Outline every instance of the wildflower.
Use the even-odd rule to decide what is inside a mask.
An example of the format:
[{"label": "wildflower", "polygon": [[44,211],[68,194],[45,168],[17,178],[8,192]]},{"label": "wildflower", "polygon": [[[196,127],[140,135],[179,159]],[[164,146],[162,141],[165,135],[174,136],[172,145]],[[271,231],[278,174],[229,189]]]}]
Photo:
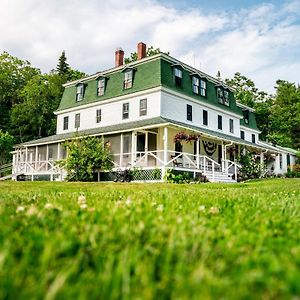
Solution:
[{"label": "wildflower", "polygon": [[157,211],[161,212],[165,209],[164,208],[163,204],[160,204],[159,206],[158,204]]},{"label": "wildflower", "polygon": [[46,203],[44,207],[46,209],[52,209],[53,207],[54,206],[50,203]]},{"label": "wildflower", "polygon": [[132,204],[132,201],[130,197],[129,196],[125,202],[126,205],[129,206]]},{"label": "wildflower", "polygon": [[156,202],[152,202],[151,205],[153,207],[157,205],[157,203]]},{"label": "wildflower", "polygon": [[180,224],[182,223],[182,218],[180,217],[177,218],[177,223]]},{"label": "wildflower", "polygon": [[204,205],[200,205],[198,209],[199,211],[204,212],[205,210],[205,206]]},{"label": "wildflower", "polygon": [[27,214],[29,216],[36,215],[38,212],[37,208],[34,206],[32,206],[28,209]]},{"label": "wildflower", "polygon": [[115,203],[117,207],[121,207],[122,205],[122,201],[118,200],[117,199],[116,203]]},{"label": "wildflower", "polygon": [[80,208],[84,210],[85,208],[86,210],[88,206],[86,205],[88,204],[83,203],[85,204],[81,204],[80,207]]},{"label": "wildflower", "polygon": [[86,203],[86,198],[82,192],[78,198],[78,202],[79,204],[83,204]]},{"label": "wildflower", "polygon": [[219,209],[216,207],[211,207],[210,209],[210,213],[213,214],[218,214],[219,213]]},{"label": "wildflower", "polygon": [[18,213],[25,211],[25,207],[23,206],[18,206],[16,210],[17,214]]}]

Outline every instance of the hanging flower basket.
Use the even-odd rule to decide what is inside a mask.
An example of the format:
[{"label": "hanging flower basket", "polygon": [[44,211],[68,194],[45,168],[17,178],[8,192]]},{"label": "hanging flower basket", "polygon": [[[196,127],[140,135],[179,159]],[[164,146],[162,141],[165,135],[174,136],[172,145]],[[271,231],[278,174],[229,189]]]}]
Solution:
[{"label": "hanging flower basket", "polygon": [[200,136],[201,135],[191,134],[190,135],[184,132],[180,132],[176,134],[174,138],[174,143],[185,141],[185,142],[189,142],[196,141]]}]

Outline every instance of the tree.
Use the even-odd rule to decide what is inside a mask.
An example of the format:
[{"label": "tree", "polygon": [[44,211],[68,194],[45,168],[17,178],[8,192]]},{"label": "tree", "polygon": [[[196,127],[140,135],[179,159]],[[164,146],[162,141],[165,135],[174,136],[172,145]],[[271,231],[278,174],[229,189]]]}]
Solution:
[{"label": "tree", "polygon": [[31,66],[30,62],[21,60],[11,55],[6,52],[0,53],[0,129],[10,131],[10,111],[13,105],[20,102],[19,92],[27,83],[34,75],[40,74],[40,70]]},{"label": "tree", "polygon": [[[152,46],[148,48],[146,52],[146,57],[152,56],[157,54],[161,53],[160,49],[159,48],[155,48]],[[126,58],[125,59],[125,64],[127,64],[131,62],[137,61],[137,52],[134,52],[130,54],[130,57]],[[169,53],[170,52],[166,53],[169,54]]]},{"label": "tree", "polygon": [[60,163],[67,171],[67,180],[72,181],[92,181],[94,172],[98,169],[105,170],[110,170],[113,164],[112,164],[110,152],[110,143],[105,143],[103,138],[91,137],[83,137],[65,143],[65,147],[68,154],[67,158]]},{"label": "tree", "polygon": [[10,161],[11,159],[11,155],[10,153],[13,149],[14,138],[7,132],[3,132],[0,128],[0,166]]},{"label": "tree", "polygon": [[67,59],[65,53],[65,52],[63,49],[61,56],[59,57],[59,61],[57,66],[56,69],[59,75],[68,75],[68,74],[70,70],[69,64],[67,63]]}]

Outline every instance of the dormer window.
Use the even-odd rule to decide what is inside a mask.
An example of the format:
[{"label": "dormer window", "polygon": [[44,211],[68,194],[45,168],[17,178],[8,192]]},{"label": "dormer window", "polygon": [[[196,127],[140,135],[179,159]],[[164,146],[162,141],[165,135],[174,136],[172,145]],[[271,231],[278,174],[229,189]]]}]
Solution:
[{"label": "dormer window", "polygon": [[124,89],[128,89],[132,87],[133,83],[133,70],[131,69],[129,69],[125,71],[124,76]]},{"label": "dormer window", "polygon": [[199,94],[200,81],[198,77],[193,76],[192,79],[192,85],[193,93],[198,94]]},{"label": "dormer window", "polygon": [[229,106],[230,103],[229,98],[229,92],[226,88],[219,86],[217,88],[217,98],[218,102],[224,105]]},{"label": "dormer window", "polygon": [[247,110],[243,110],[243,116],[244,122],[245,124],[249,124],[249,111]]},{"label": "dormer window", "polygon": [[105,78],[99,78],[97,82],[97,95],[100,96],[104,95],[105,91]]},{"label": "dormer window", "polygon": [[206,80],[204,79],[200,79],[200,95],[206,97]]},{"label": "dormer window", "polygon": [[78,102],[83,100],[84,92],[84,84],[78,84],[76,87],[76,101]]},{"label": "dormer window", "polygon": [[182,84],[182,70],[178,68],[175,67],[174,70],[174,75],[175,85],[180,87]]}]

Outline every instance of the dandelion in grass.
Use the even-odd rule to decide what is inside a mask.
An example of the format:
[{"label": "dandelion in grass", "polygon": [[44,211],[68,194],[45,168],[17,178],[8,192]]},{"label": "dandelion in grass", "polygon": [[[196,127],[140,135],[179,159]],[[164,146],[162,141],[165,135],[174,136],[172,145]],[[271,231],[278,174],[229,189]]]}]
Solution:
[{"label": "dandelion in grass", "polygon": [[81,204],[80,207],[80,209],[84,210],[88,208],[87,204],[83,203],[85,204]]},{"label": "dandelion in grass", "polygon": [[79,197],[78,198],[78,204],[82,204],[86,203],[86,198],[84,194],[85,193],[81,193]]},{"label": "dandelion in grass", "polygon": [[210,213],[213,214],[218,214],[219,213],[219,209],[216,207],[211,207],[210,209]]},{"label": "dandelion in grass", "polygon": [[160,204],[159,206],[158,204],[157,211],[162,212],[163,212],[164,208],[163,204]]},{"label": "dandelion in grass", "polygon": [[200,205],[198,209],[200,212],[204,212],[205,210],[205,206],[204,205]]},{"label": "dandelion in grass", "polygon": [[53,207],[54,206],[50,203],[46,203],[44,207],[46,209],[52,209]]},{"label": "dandelion in grass", "polygon": [[129,197],[128,197],[125,202],[125,203],[127,206],[131,206],[132,202],[131,198]]},{"label": "dandelion in grass", "polygon": [[18,206],[16,210],[17,213],[20,213],[25,211],[25,207],[23,206]]},{"label": "dandelion in grass", "polygon": [[32,216],[38,214],[38,210],[35,206],[31,206],[28,210],[26,214],[29,216]]}]

